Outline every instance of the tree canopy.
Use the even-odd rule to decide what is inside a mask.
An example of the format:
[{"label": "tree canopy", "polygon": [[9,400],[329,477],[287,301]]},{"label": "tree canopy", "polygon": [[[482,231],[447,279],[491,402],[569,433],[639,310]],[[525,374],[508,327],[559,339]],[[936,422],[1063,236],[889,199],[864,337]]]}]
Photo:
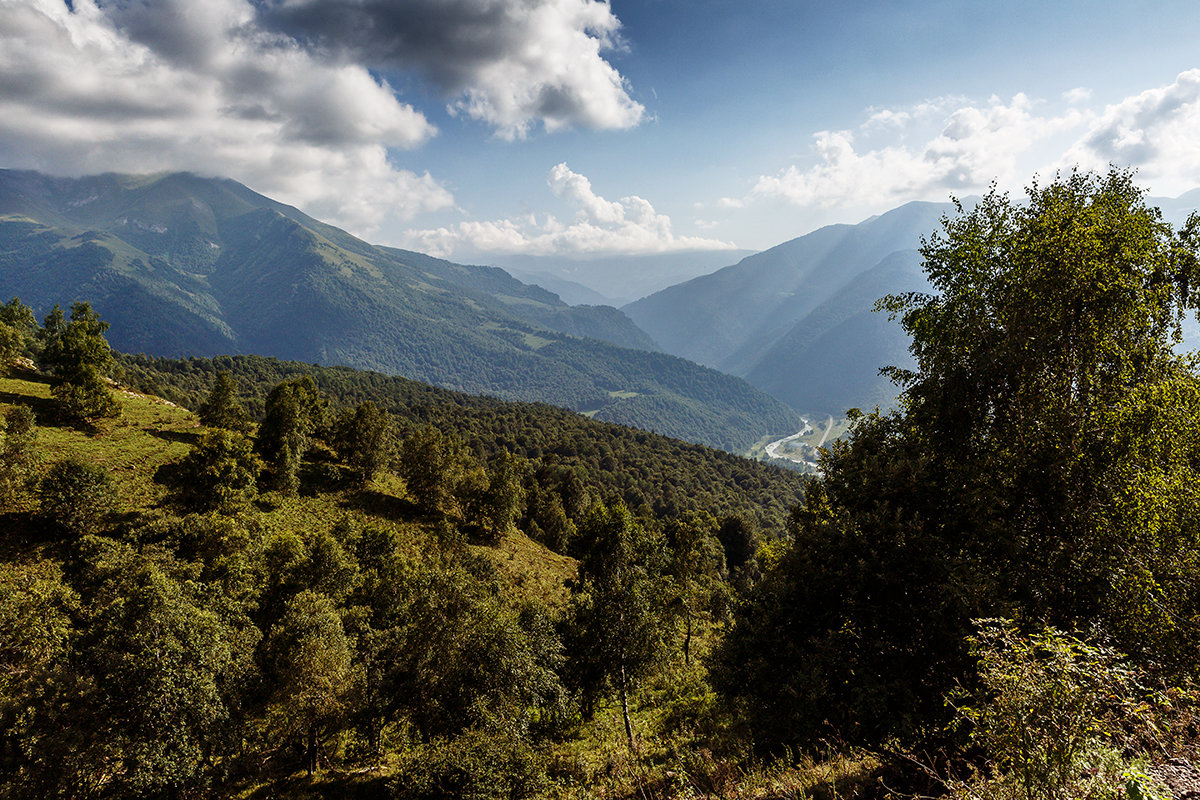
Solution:
[{"label": "tree canopy", "polygon": [[813,741],[826,720],[851,740],[872,741],[926,726],[944,713],[941,696],[969,668],[966,647],[973,617],[1004,616],[1071,629],[1096,625],[1129,654],[1175,669],[1190,669],[1200,617],[1200,597],[1193,567],[1200,559],[1200,529],[1193,520],[1200,493],[1192,476],[1200,460],[1200,383],[1188,361],[1173,354],[1183,313],[1196,308],[1200,220],[1194,217],[1177,233],[1163,221],[1124,170],[1102,175],[1074,172],[1030,189],[1024,204],[994,190],[971,209],[961,206],[921,247],[932,292],[885,298],[879,305],[899,317],[911,340],[916,369],[890,371],[904,389],[898,412],[860,416],[848,441],[834,443],[790,524],[795,544],[755,591],[718,659],[717,681],[728,697],[747,703],[768,745]]}]

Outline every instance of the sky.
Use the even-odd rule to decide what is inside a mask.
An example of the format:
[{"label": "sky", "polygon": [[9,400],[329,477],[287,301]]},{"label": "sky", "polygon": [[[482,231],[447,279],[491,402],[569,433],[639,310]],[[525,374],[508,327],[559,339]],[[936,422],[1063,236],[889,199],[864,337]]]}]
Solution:
[{"label": "sky", "polygon": [[1134,167],[1140,184],[1157,196],[1176,196],[1200,184],[1200,2],[871,0],[202,0],[0,0],[0,166],[69,175],[186,170],[231,178],[369,240],[478,264],[506,255],[585,257],[697,250],[764,249],[833,222],[855,222],[907,202],[980,194],[992,183],[1011,191],[1069,168]]}]

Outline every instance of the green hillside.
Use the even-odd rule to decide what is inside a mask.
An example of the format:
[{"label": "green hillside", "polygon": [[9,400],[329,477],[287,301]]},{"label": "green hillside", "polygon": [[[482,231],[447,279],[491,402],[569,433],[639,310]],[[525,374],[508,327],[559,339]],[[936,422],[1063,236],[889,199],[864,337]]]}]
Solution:
[{"label": "green hillside", "polygon": [[[466,785],[478,797],[580,798],[633,791],[649,768],[662,773],[680,747],[689,747],[704,670],[694,656],[708,652],[732,591],[725,579],[754,580],[758,543],[783,536],[786,512],[801,497],[799,475],[722,452],[590,419],[556,407],[468,396],[391,376],[248,356],[179,360],[119,355],[124,380],[113,387],[118,416],[70,422],[51,390],[51,378],[24,366],[0,375],[0,530],[0,658],[6,670],[0,682],[0,797],[75,796],[85,782],[97,796],[295,797],[458,797]],[[249,496],[228,507],[197,509],[195,486],[180,483],[183,465],[215,435],[185,406],[203,406],[219,368],[235,375],[252,416],[262,416],[271,389],[292,379],[313,378],[334,420],[342,409],[371,401],[393,413],[397,449],[386,467],[362,485],[340,455],[335,425],[322,426],[301,464],[298,492],[273,491],[269,468]],[[639,667],[630,713],[643,753],[630,762],[619,707],[605,699],[581,718],[573,697],[598,687],[581,666],[591,658],[572,633],[581,596],[572,582],[592,580],[584,564],[609,510],[649,547],[637,562],[653,569],[654,668]],[[462,445],[450,507],[428,508],[404,453],[430,426]],[[685,662],[676,557],[683,530],[702,534],[707,599],[685,626],[692,660]],[[474,493],[507,464],[515,465],[518,484],[511,522],[496,530]],[[79,472],[67,495],[52,488],[65,463]],[[33,410],[31,430],[17,434],[21,410]],[[426,795],[427,780],[457,788]],[[797,772],[788,779],[800,787],[818,778]],[[872,767],[839,766],[848,777]]]},{"label": "green hillside", "polygon": [[42,314],[52,305],[86,298],[113,327],[112,341],[120,350],[168,356],[256,353],[296,360],[373,369],[468,392],[550,403],[739,452],[766,433],[788,433],[796,427],[796,415],[782,404],[739,380],[653,351],[655,344],[622,313],[610,307],[570,307],[542,288],[522,284],[499,269],[458,265],[409,251],[375,247],[230,181],[177,174],[143,177],[110,175],[63,180],[27,172],[0,171],[0,293],[19,297]]}]

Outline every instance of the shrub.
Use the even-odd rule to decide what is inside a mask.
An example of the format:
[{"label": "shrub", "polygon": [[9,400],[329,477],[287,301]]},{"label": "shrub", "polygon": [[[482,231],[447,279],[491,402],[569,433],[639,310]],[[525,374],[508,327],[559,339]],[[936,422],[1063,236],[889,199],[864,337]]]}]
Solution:
[{"label": "shrub", "polygon": [[83,535],[95,531],[112,503],[112,482],[103,468],[74,458],[67,458],[54,462],[40,483],[39,493],[42,514],[72,534]]},{"label": "shrub", "polygon": [[515,800],[532,796],[545,786],[546,779],[543,765],[527,742],[495,733],[472,729],[455,738],[439,740],[411,751],[397,770],[392,786],[392,797],[396,800]]},{"label": "shrub", "polygon": [[969,740],[987,756],[986,772],[971,781],[950,782],[952,797],[1006,800],[1083,800],[1091,798],[1157,797],[1157,787],[1122,755],[1122,729],[1135,697],[1142,692],[1138,674],[1111,648],[1094,646],[1049,627],[1039,633],[1023,636],[1008,620],[982,620],[979,633],[971,639],[972,654],[978,658],[978,691],[960,691],[952,699],[959,722],[970,726]]}]

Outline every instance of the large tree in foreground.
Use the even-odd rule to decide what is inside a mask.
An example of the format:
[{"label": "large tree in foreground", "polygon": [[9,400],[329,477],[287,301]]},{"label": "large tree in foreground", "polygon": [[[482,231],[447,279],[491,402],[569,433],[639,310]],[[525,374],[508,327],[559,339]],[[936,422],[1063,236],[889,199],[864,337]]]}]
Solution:
[{"label": "large tree in foreground", "polygon": [[69,417],[82,421],[118,416],[121,409],[104,381],[116,363],[104,334],[109,327],[87,302],[78,302],[71,305],[70,323],[56,304],[46,318],[40,336],[43,342],[41,365],[53,376],[51,391]]},{"label": "large tree in foreground", "polygon": [[1125,171],[1102,175],[1074,173],[1031,188],[1023,205],[994,190],[970,211],[961,206],[921,248],[932,292],[887,298],[881,305],[899,317],[912,340],[915,370],[891,372],[904,389],[899,412],[860,417],[848,442],[833,445],[791,524],[796,544],[756,589],[716,660],[715,680],[726,696],[744,705],[766,747],[811,741],[832,727],[851,740],[870,742],[921,729],[943,714],[942,693],[969,669],[965,643],[974,617],[1002,615],[1061,627],[1099,630],[1122,650],[1175,671],[1193,669],[1200,609],[1196,567],[1200,560],[1200,484],[1200,384],[1190,362],[1173,354],[1183,313],[1197,306],[1200,221],[1194,217],[1177,233],[1164,223]]}]

